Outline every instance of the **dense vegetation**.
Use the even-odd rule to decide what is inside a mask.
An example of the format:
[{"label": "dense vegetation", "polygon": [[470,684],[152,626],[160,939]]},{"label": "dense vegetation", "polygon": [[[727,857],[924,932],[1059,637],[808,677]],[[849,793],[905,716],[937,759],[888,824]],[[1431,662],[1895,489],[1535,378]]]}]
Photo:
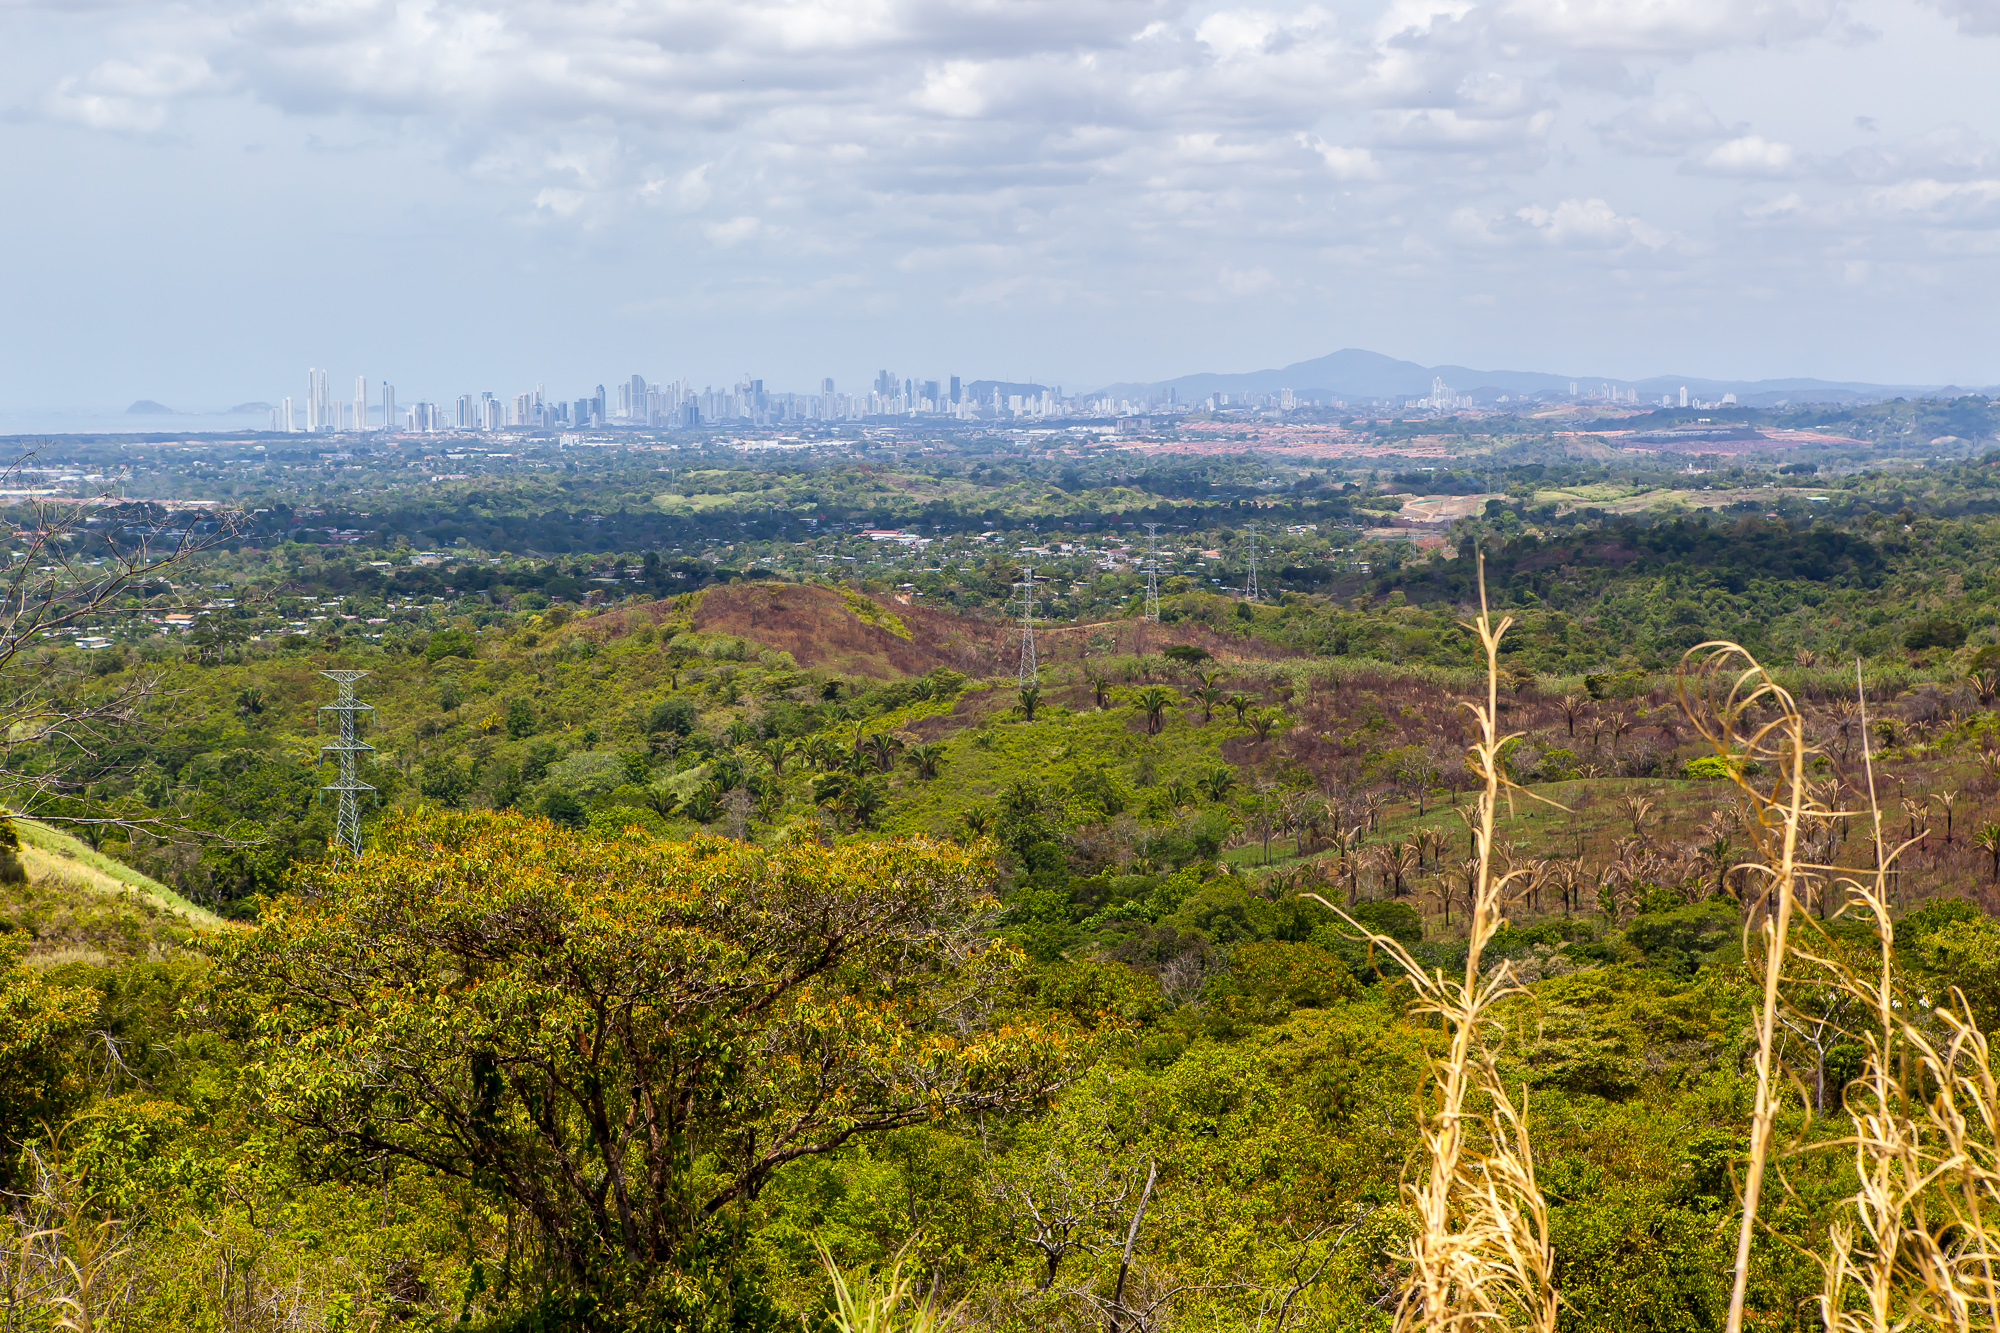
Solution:
[{"label": "dense vegetation", "polygon": [[[2000,993],[2000,662],[1989,460],[1819,474],[1729,464],[1690,478],[1641,459],[1369,471],[970,453],[919,467],[970,479],[889,514],[938,519],[922,554],[803,522],[856,523],[911,474],[783,467],[677,471],[669,497],[604,514],[595,502],[550,509],[428,490],[370,511],[397,517],[351,545],[299,541],[297,495],[173,565],[92,593],[113,643],[84,650],[26,629],[0,655],[23,707],[3,770],[18,816],[0,842],[0,1126],[11,1209],[4,1318],[19,1328],[697,1330],[860,1327],[835,1294],[879,1304],[900,1273],[951,1327],[1247,1330],[1430,1327],[1491,1297],[1497,1327],[1708,1329],[1729,1322],[1743,1190],[1763,1185],[1740,1301],[1747,1328],[1824,1328],[1828,1256],[1845,1256],[1832,1308],[1866,1310],[1854,1274],[1876,1272],[1915,1327],[1944,1327],[1922,1274],[1971,1271],[1984,1233],[1942,1202],[1857,1209],[1873,1158],[1850,1111],[1908,1128],[1960,1097],[1965,1124],[1909,1130],[1960,1199],[1992,1206],[1994,1145],[1974,1089]],[[363,856],[330,853],[320,713],[331,668],[368,671]],[[1422,497],[1481,497],[1439,550],[1369,557],[1359,537]],[[1688,648],[1729,636],[1772,665],[1764,694],[1738,708],[1676,670]],[[1019,628],[996,614],[1029,561],[1052,580],[1034,684],[1017,683]],[[1498,1181],[1529,1257],[1498,1262],[1447,1159]],[[1186,528],[1161,575],[1160,624],[1145,623],[1129,524],[1149,513]],[[1467,628],[1484,587],[1519,620],[1492,652]],[[1866,1216],[1901,1218],[1902,1263],[1839,1230]],[[735,549],[648,546],[667,521],[734,533]],[[1252,513],[1265,530],[1258,604],[1237,597]],[[1473,1125],[1448,1159],[1435,1133],[1456,1086]],[[80,570],[127,549],[80,526],[70,554]],[[184,629],[147,623],[193,601],[208,604]],[[1774,828],[1812,867],[1783,869]],[[119,522],[187,525],[163,509]]]}]

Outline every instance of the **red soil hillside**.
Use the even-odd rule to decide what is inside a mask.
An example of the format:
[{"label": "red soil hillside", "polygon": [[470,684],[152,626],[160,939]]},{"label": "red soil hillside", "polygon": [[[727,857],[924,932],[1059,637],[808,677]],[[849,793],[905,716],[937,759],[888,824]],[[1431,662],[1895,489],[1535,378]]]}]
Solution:
[{"label": "red soil hillside", "polygon": [[730,634],[791,655],[800,668],[817,668],[839,675],[893,678],[947,667],[976,677],[996,671],[1010,632],[1005,624],[910,606],[840,588],[774,582],[726,584],[703,591],[692,618],[697,631]]},{"label": "red soil hillside", "polygon": [[[994,615],[967,615],[838,587],[772,581],[718,585],[693,595],[692,628],[699,632],[734,636],[766,648],[788,653],[799,667],[835,675],[895,679],[946,667],[973,677],[1011,676],[1018,666],[1019,624]],[[1045,666],[1114,654],[1153,654],[1173,644],[1199,645],[1221,660],[1294,656],[1294,652],[1268,642],[1219,633],[1196,620],[1158,625],[1125,619],[1082,624],[1038,623],[1038,659]],[[605,639],[687,614],[685,599],[608,609],[573,623],[570,632]]]},{"label": "red soil hillside", "polygon": [[[696,630],[731,634],[790,654],[800,667],[844,675],[890,678],[946,667],[975,677],[1012,674],[1018,665],[1019,626],[996,616],[976,617],[836,587],[769,582],[725,585],[704,590],[692,617]],[[1113,653],[1153,653],[1173,644],[1197,644],[1220,658],[1265,658],[1291,655],[1273,644],[1216,633],[1198,621],[1154,626],[1131,619],[1078,625],[1051,623],[1037,625],[1038,656],[1045,666]]]}]

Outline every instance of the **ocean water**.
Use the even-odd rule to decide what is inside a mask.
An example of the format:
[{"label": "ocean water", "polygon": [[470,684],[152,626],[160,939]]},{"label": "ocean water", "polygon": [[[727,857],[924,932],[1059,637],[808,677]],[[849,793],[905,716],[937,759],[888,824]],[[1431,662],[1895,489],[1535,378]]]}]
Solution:
[{"label": "ocean water", "polygon": [[136,414],[114,409],[0,409],[0,438],[27,438],[81,434],[123,434],[142,433],[175,434],[234,433],[269,430],[268,412],[218,413],[177,412],[164,414]]}]

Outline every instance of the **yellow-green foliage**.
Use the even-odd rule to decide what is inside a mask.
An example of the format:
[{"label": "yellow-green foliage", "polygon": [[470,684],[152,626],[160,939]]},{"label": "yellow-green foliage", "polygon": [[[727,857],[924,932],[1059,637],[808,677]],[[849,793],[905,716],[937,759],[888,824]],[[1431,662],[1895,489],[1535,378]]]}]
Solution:
[{"label": "yellow-green foliage", "polygon": [[900,617],[882,607],[872,600],[859,594],[850,592],[843,595],[843,602],[860,620],[883,629],[901,638],[908,639],[912,637],[910,631]]},{"label": "yellow-green foliage", "polygon": [[[310,872],[306,893],[274,903],[255,932],[219,943],[229,1008],[256,1033],[250,1054],[268,1106],[332,1150],[379,1151],[452,1178],[492,1180],[522,1211],[566,1287],[592,1291],[622,1271],[617,1297],[665,1318],[692,1318],[722,1296],[680,1288],[701,1249],[725,1236],[746,1204],[795,1156],[953,1114],[1005,1114],[1037,1106],[1068,1081],[1084,1051],[1079,1033],[1058,1015],[968,1018],[1005,1001],[1016,958],[977,935],[991,864],[982,850],[893,840],[828,850],[806,842],[773,853],[739,843],[567,834],[523,816],[425,813],[389,823],[361,860],[326,864]],[[547,1165],[596,1137],[587,1174],[547,1172]],[[604,1126],[647,1108],[649,1131],[603,1142]],[[385,1089],[413,1108],[390,1121],[379,1114]],[[624,1192],[614,1214],[593,1179]],[[448,977],[450,986],[411,985],[411,978]]]}]

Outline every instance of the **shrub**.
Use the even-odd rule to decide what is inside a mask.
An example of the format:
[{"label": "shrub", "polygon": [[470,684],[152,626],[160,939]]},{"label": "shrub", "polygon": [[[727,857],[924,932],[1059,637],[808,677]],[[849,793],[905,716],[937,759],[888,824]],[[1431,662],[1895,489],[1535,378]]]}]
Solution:
[{"label": "shrub", "polygon": [[469,632],[460,628],[438,630],[430,636],[424,651],[427,663],[435,663],[447,657],[472,659],[477,657],[478,640]]},{"label": "shrub", "polygon": [[1690,779],[1704,780],[1729,779],[1741,769],[1741,759],[1719,755],[1707,755],[1690,760],[1684,765],[1683,774]]},{"label": "shrub", "polygon": [[1955,650],[1966,642],[1967,632],[1963,624],[1941,617],[1931,617],[1917,623],[1906,634],[1903,641],[1906,648],[1915,652],[1936,648]]},{"label": "shrub", "polygon": [[698,711],[690,700],[677,697],[665,700],[655,705],[648,715],[646,729],[649,734],[672,734],[685,737],[691,734],[698,720]]}]

